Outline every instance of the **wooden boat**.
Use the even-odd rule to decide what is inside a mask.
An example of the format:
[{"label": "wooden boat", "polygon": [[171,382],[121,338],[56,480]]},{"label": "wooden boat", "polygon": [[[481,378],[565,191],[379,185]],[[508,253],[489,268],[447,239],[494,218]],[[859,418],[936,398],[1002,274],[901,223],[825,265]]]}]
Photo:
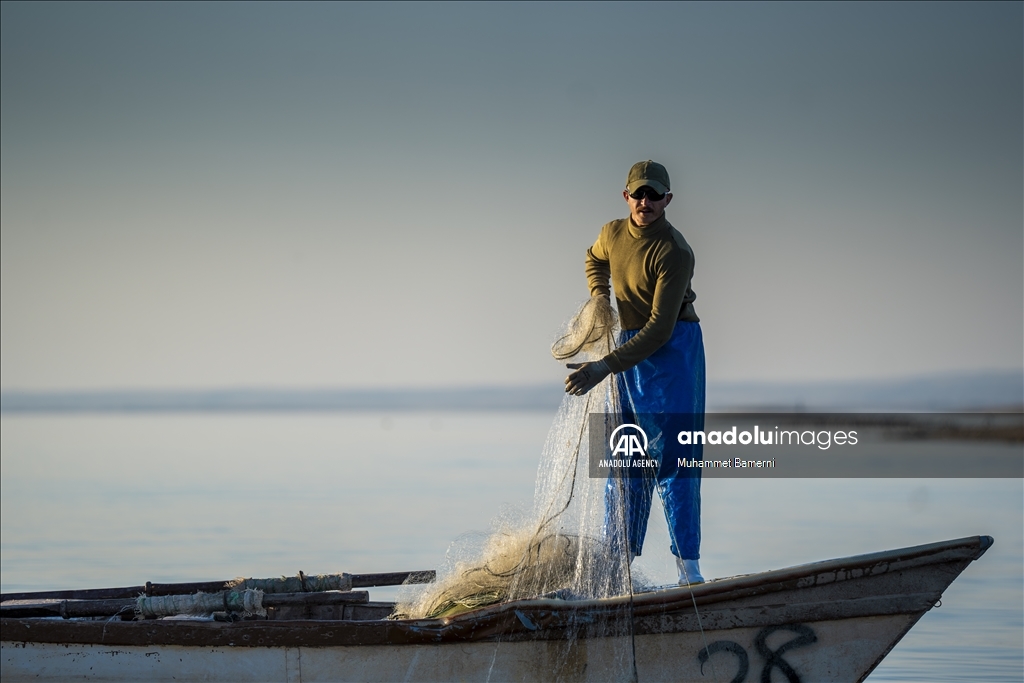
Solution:
[{"label": "wooden boat", "polygon": [[90,604],[113,599],[96,590],[85,600],[60,599],[62,594],[4,595],[2,626],[2,680],[35,680],[336,681],[521,681],[848,681],[863,680],[925,612],[935,606],[947,586],[994,542],[991,537],[981,536],[832,560],[714,581],[688,588],[678,587],[601,600],[567,600],[545,597],[494,605],[443,619],[387,620],[390,604],[368,602],[360,590],[284,596],[268,617],[230,622],[174,619],[129,620],[74,616]]}]

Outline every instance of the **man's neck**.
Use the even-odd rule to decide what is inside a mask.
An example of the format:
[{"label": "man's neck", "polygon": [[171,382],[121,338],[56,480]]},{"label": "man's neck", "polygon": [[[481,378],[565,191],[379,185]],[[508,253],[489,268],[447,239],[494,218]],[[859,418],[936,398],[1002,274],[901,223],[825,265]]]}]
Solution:
[{"label": "man's neck", "polygon": [[633,231],[640,234],[648,234],[658,230],[668,222],[663,211],[659,217],[645,225],[640,225],[634,220],[632,216],[629,217],[630,226]]}]

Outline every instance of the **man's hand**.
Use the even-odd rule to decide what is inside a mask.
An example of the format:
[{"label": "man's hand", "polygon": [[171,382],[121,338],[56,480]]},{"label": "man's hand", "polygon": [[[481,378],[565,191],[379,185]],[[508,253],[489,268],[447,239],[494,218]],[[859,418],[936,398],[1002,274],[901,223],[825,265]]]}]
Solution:
[{"label": "man's hand", "polygon": [[567,368],[575,371],[569,374],[565,382],[565,392],[581,397],[595,387],[610,374],[610,370],[604,360],[586,363],[573,363],[567,364]]}]

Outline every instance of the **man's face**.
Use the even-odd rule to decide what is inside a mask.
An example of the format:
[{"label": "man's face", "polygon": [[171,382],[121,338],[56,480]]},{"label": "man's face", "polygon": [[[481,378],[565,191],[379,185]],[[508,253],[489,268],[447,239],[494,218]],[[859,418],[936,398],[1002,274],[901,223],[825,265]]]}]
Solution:
[{"label": "man's face", "polygon": [[641,226],[649,225],[662,217],[667,206],[671,201],[673,195],[669,192],[660,199],[654,199],[658,195],[651,187],[643,186],[630,195],[627,191],[623,190],[623,196],[629,206],[631,218],[636,225]]}]

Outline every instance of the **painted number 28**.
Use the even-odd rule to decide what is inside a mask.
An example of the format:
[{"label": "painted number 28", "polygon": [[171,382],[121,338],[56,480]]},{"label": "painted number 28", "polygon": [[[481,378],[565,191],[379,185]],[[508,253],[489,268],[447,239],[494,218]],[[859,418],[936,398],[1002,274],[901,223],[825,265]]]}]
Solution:
[{"label": "painted number 28", "polygon": [[[783,654],[789,650],[818,642],[816,635],[810,627],[802,624],[791,625],[773,626],[762,629],[755,638],[753,645],[764,662],[760,675],[760,683],[771,683],[771,674],[773,669],[777,669],[785,676],[788,683],[800,683],[801,678],[792,665],[783,658]],[[730,683],[744,683],[749,672],[749,659],[746,649],[734,641],[721,640],[712,643],[698,653],[702,676],[704,672],[704,666],[715,653],[723,651],[731,653],[738,659],[739,670]],[[777,631],[786,631],[796,634],[794,638],[790,639],[773,650],[765,643],[768,636]]]}]

